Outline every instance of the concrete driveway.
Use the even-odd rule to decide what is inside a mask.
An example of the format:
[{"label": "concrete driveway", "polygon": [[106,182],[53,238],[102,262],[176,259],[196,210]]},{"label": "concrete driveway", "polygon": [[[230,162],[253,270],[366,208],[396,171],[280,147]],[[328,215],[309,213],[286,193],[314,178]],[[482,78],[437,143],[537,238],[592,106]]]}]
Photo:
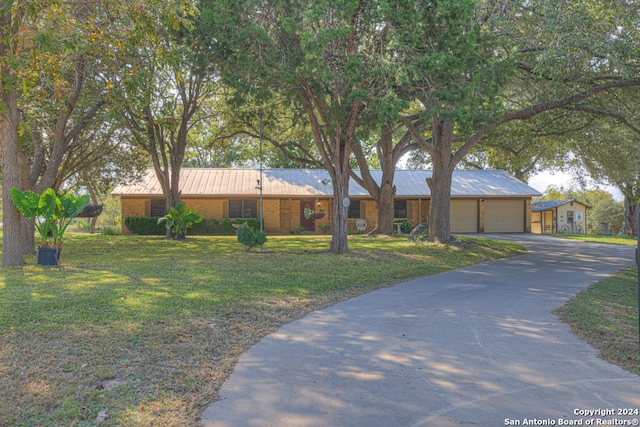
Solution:
[{"label": "concrete driveway", "polygon": [[205,427],[274,426],[318,427],[393,426],[610,425],[636,425],[640,415],[640,378],[597,358],[596,351],[573,335],[551,312],[582,288],[634,263],[634,247],[592,244],[531,235],[511,235],[498,237],[518,241],[530,250],[528,254],[405,282],[346,301],[289,324],[264,339],[242,356],[228,382],[221,389],[221,400],[211,404],[202,415]]}]

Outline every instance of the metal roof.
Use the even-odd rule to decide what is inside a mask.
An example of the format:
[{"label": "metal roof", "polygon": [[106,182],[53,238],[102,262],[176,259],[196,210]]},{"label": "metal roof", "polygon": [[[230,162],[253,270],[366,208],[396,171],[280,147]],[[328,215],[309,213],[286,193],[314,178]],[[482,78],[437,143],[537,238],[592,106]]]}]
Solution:
[{"label": "metal roof", "polygon": [[[260,173],[259,169],[222,169],[182,168],[180,176],[180,188],[182,196],[258,196]],[[520,196],[528,197],[539,196],[540,193],[502,170],[456,170],[453,174],[451,193],[452,197],[511,197]],[[314,169],[264,169],[263,174],[263,196],[268,197],[297,197],[320,197],[333,195],[330,176],[326,170]],[[395,175],[396,197],[430,197],[430,192],[426,180],[433,172],[425,170],[396,170]],[[149,169],[141,180],[132,184],[119,184],[111,194],[121,196],[162,196],[162,189],[153,169]],[[354,197],[370,197],[368,192],[351,179],[349,186],[349,196]],[[374,169],[371,174],[378,183],[381,179],[382,172]]]},{"label": "metal roof", "polygon": [[574,199],[569,199],[567,200],[550,200],[536,201],[532,202],[532,211],[542,211],[556,208],[572,202],[580,203],[590,209],[590,206],[578,201]]}]

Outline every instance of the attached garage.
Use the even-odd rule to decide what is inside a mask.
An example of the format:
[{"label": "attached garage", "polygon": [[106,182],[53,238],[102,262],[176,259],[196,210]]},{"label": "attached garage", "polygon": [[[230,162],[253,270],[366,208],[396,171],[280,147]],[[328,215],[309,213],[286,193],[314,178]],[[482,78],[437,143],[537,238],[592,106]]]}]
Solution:
[{"label": "attached garage", "polygon": [[450,224],[451,232],[458,233],[478,233],[478,199],[451,199],[450,216]]},{"label": "attached garage", "polygon": [[526,204],[525,200],[489,199],[485,203],[485,232],[490,233],[513,232],[521,233],[525,232],[526,214]]}]

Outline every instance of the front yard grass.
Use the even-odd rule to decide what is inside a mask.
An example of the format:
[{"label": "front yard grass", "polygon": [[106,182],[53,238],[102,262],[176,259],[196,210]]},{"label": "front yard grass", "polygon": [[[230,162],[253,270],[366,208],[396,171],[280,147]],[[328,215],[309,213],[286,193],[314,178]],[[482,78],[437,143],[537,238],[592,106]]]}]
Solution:
[{"label": "front yard grass", "polygon": [[579,240],[587,242],[596,243],[612,244],[629,245],[637,245],[637,238],[632,236],[614,235],[599,235],[583,234],[579,235],[567,234],[557,234],[553,236],[574,240]]},{"label": "front yard grass", "polygon": [[599,282],[580,292],[564,306],[557,309],[556,312],[562,321],[568,323],[576,334],[597,349],[601,358],[636,374],[640,374],[639,350],[638,345],[638,296],[637,289],[638,283],[637,266],[631,266],[606,279]]},{"label": "front yard grass", "polygon": [[[629,371],[640,374],[640,361],[638,337],[638,278],[636,265],[623,270],[612,276],[591,286],[580,292],[565,305],[555,311],[562,321],[569,324],[577,335],[589,343],[600,352],[600,357],[605,360],[618,365]],[[637,238],[629,236],[567,235],[559,235],[561,237],[598,243],[637,245]]]},{"label": "front yard grass", "polygon": [[198,426],[201,410],[217,397],[217,391],[231,371],[238,357],[259,339],[283,325],[312,311],[366,292],[419,276],[433,274],[476,263],[522,253],[522,248],[512,243],[470,238],[449,246],[407,243],[406,238],[384,238],[350,237],[350,254],[339,256],[328,253],[330,236],[271,236],[265,248],[268,252],[244,252],[234,237],[195,237],[179,242],[157,237],[104,236],[68,233],[62,256],[63,268],[45,268],[35,265],[32,257],[24,268],[0,268],[0,426]]}]

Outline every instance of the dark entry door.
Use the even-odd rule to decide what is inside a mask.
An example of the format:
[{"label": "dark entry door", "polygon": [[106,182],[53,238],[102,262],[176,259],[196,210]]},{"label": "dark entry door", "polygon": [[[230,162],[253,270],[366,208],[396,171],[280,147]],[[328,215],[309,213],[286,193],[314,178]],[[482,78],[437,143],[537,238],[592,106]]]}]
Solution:
[{"label": "dark entry door", "polygon": [[314,212],[315,206],[315,200],[301,200],[300,205],[300,218],[301,226],[305,228],[306,231],[315,231],[315,220],[310,214]]}]

